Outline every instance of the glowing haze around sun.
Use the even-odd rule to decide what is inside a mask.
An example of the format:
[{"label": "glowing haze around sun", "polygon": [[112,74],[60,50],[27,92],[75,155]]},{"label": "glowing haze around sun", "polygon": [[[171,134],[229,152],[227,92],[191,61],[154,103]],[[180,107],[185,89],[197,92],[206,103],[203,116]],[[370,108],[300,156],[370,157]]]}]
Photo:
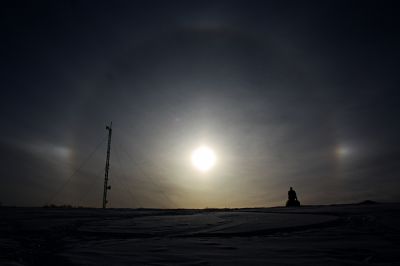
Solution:
[{"label": "glowing haze around sun", "polygon": [[215,166],[217,158],[215,152],[209,147],[205,146],[201,146],[192,151],[191,160],[193,166],[198,170],[202,172],[206,172],[210,170]]}]

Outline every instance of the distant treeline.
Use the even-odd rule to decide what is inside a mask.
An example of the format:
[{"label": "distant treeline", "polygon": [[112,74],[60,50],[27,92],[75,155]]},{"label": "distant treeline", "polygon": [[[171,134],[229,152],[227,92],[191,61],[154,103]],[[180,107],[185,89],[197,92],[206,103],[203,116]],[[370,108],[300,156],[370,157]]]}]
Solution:
[{"label": "distant treeline", "polygon": [[42,207],[44,208],[61,208],[65,209],[78,208],[88,208],[90,207],[80,206],[75,206],[67,204],[59,205],[52,204],[48,204],[47,206],[47,204]]}]

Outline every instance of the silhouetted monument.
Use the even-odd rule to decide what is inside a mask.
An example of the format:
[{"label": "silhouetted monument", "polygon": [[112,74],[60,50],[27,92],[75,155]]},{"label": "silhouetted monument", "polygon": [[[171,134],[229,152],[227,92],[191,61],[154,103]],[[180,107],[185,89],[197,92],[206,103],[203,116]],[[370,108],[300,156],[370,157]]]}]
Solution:
[{"label": "silhouetted monument", "polygon": [[287,207],[291,207],[295,206],[296,207],[300,206],[300,203],[298,199],[297,200],[297,195],[295,191],[294,191],[292,187],[290,187],[290,190],[288,192],[288,199],[286,203],[286,204]]}]

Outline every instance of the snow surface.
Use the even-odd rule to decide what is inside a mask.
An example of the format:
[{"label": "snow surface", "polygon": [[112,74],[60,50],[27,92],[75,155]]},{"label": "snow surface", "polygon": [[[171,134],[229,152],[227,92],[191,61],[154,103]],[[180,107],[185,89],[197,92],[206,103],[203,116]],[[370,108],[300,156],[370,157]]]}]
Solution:
[{"label": "snow surface", "polygon": [[298,208],[269,208],[226,210],[185,210],[75,209],[12,208],[0,208],[0,265],[400,265],[400,233],[398,227],[400,223],[400,204],[371,204],[362,205],[311,206]]}]

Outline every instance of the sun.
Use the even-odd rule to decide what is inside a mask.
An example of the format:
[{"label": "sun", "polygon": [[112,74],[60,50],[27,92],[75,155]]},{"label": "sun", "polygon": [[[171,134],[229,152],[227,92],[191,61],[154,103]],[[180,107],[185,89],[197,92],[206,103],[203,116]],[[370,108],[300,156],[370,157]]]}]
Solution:
[{"label": "sun", "polygon": [[210,148],[206,146],[200,146],[193,151],[191,157],[191,161],[194,167],[200,171],[205,172],[209,171],[215,164],[217,159],[214,151]]}]

